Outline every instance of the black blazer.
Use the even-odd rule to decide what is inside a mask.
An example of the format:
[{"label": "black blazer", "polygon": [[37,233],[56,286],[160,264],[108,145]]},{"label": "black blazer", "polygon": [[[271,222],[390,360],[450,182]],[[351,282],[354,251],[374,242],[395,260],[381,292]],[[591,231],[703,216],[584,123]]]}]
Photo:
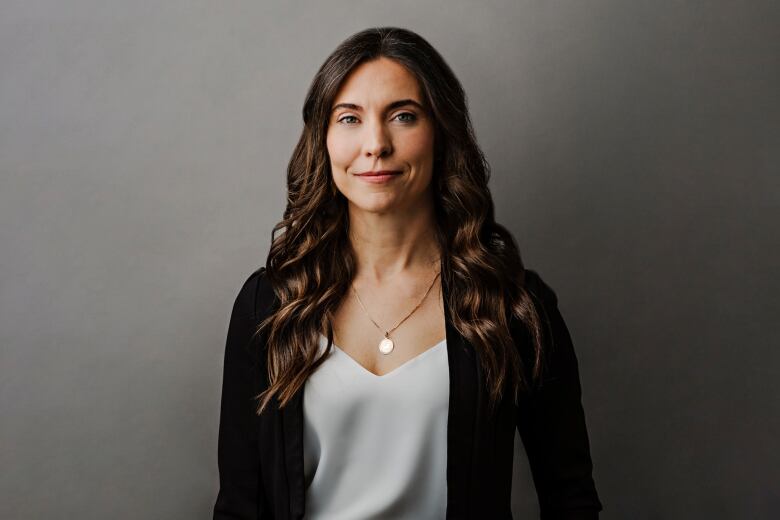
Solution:
[{"label": "black blazer", "polygon": [[[486,391],[473,347],[453,327],[447,305],[448,286],[442,278],[450,384],[450,393],[447,436],[447,519],[511,519],[510,503],[515,427],[519,431],[529,462],[540,506],[541,519],[597,519],[602,506],[595,488],[576,357],[567,327],[558,309],[556,295],[533,270],[526,270],[526,286],[542,307],[541,319],[549,321],[547,370],[541,388],[523,397],[517,406],[510,395],[498,405],[492,414],[488,412]],[[245,281],[234,303],[226,341],[218,444],[219,490],[214,509],[213,519],[303,519],[305,507],[302,388],[285,408],[280,411],[274,398],[260,417],[254,413],[257,402],[251,399],[269,385],[262,350],[264,333],[256,343],[250,344],[250,336],[259,322],[275,307],[276,298],[261,266]],[[532,367],[530,335],[517,320],[510,329],[527,367]]]}]

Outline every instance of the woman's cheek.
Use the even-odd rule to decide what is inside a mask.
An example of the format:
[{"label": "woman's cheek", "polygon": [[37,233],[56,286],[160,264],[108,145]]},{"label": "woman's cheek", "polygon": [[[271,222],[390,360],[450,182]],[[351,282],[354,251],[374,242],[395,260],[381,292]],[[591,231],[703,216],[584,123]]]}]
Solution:
[{"label": "woman's cheek", "polygon": [[407,136],[405,149],[406,148],[410,157],[424,158],[425,156],[433,154],[433,132],[426,128],[420,128],[420,131],[411,133]]},{"label": "woman's cheek", "polygon": [[345,172],[349,165],[352,158],[351,148],[350,144],[343,139],[336,136],[332,137],[329,136],[327,140],[327,146],[333,169],[339,172]]}]

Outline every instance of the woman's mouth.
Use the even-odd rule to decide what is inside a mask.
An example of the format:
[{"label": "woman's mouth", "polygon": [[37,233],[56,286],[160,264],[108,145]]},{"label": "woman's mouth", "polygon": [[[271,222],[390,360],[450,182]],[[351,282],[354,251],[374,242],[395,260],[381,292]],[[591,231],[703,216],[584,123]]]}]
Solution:
[{"label": "woman's mouth", "polygon": [[364,172],[359,174],[355,174],[358,178],[364,181],[371,183],[382,183],[387,182],[399,176],[403,172],[394,170],[382,170],[380,171],[372,171]]}]

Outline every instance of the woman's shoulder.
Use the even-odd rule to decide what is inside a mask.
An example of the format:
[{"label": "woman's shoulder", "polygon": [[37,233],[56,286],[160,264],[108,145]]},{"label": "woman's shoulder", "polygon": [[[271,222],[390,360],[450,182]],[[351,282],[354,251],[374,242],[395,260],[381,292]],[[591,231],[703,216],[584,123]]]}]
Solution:
[{"label": "woman's shoulder", "polygon": [[535,269],[524,268],[524,280],[523,284],[525,289],[543,306],[553,305],[557,305],[557,296],[555,292],[545,281]]},{"label": "woman's shoulder", "polygon": [[[545,351],[552,347],[551,343],[556,335],[560,333],[564,325],[562,319],[555,319],[559,316],[558,305],[558,299],[556,293],[536,269],[525,268],[522,286],[529,296],[539,319],[539,325],[541,326],[542,340],[545,344]],[[514,334],[521,334],[515,342],[522,347],[520,352],[531,364],[535,353],[533,348],[531,325],[512,313],[510,320],[510,327]]]},{"label": "woman's shoulder", "polygon": [[236,297],[235,304],[235,308],[240,309],[244,314],[254,317],[262,317],[270,310],[273,303],[274,293],[267,276],[266,267],[262,266],[253,271],[244,281]]}]

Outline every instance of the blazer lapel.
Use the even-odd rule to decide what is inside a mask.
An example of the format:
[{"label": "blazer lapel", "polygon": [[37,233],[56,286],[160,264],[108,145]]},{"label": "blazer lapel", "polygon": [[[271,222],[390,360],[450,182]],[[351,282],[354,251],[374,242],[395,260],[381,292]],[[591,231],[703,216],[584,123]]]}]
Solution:
[{"label": "blazer lapel", "polygon": [[[469,518],[469,502],[471,482],[473,446],[481,377],[473,347],[454,327],[448,305],[449,286],[442,276],[442,290],[445,314],[445,327],[450,385],[447,434],[447,509],[446,518],[450,520]],[[303,518],[305,506],[303,451],[303,394],[305,383],[281,412],[282,429],[284,442],[284,454],[289,490],[290,518],[295,519]]]},{"label": "blazer lapel", "polygon": [[451,311],[447,305],[449,290],[446,280],[442,277],[442,289],[444,304],[448,360],[450,376],[450,392],[447,437],[447,504],[446,519],[456,519],[469,518],[470,479],[472,472],[472,456],[478,393],[480,386],[480,373],[477,368],[475,351],[468,341],[457,331],[452,322]]},{"label": "blazer lapel", "polygon": [[281,409],[281,417],[284,446],[284,456],[287,473],[287,479],[289,494],[289,510],[291,519],[303,519],[305,502],[303,448],[303,386],[294,395],[288,405]]}]

